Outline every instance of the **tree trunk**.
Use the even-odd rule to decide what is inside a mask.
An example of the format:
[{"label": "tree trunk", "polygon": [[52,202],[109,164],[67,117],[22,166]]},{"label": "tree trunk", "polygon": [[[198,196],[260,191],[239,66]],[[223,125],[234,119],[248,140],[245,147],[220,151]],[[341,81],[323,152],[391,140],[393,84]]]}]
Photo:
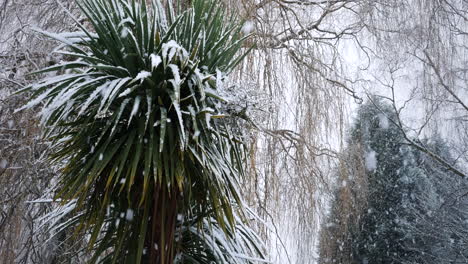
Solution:
[{"label": "tree trunk", "polygon": [[180,195],[180,193],[176,185],[169,188],[165,185],[161,186],[156,185],[153,196],[152,215],[149,221],[148,229],[146,239],[146,245],[149,250],[148,259],[147,263],[156,264],[172,264],[176,253],[175,244],[175,233],[178,210],[178,202]]}]

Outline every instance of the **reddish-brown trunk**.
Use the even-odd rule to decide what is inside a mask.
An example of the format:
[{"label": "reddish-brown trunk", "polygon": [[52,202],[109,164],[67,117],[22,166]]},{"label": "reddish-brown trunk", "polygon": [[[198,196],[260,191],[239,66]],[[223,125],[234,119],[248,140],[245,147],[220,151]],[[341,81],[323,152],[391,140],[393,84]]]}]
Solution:
[{"label": "reddish-brown trunk", "polygon": [[175,233],[178,210],[177,211],[178,200],[180,196],[177,187],[168,189],[167,186],[155,186],[155,191],[153,195],[152,215],[149,224],[147,235],[146,244],[149,251],[148,258],[146,263],[157,264],[173,264],[175,253]]}]

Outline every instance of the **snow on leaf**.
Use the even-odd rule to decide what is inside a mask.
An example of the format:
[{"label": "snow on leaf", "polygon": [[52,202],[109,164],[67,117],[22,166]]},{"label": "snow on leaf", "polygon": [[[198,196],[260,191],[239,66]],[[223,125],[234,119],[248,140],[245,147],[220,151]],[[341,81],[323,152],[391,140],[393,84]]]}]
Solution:
[{"label": "snow on leaf", "polygon": [[[85,40],[89,40],[89,37],[90,36],[93,38],[98,38],[98,35],[95,33],[79,31],[74,31],[76,32],[64,32],[57,34],[60,36],[64,38],[71,39],[77,41]],[[89,36],[87,35],[89,34]]]},{"label": "snow on leaf", "polygon": [[[124,100],[121,105],[116,119],[117,120],[119,121],[122,114],[126,106],[130,100],[129,98],[128,98]],[[113,127],[111,131],[111,134],[112,136],[117,126],[118,122],[115,122]]]},{"label": "snow on leaf", "polygon": [[[42,117],[41,122],[44,123],[54,111],[65,105],[69,106],[66,109],[71,110],[70,102],[72,102],[72,97],[82,89],[82,88],[105,79],[109,76],[103,76],[93,79],[92,79],[75,86],[71,84],[67,89],[63,89],[58,95],[54,97],[53,101],[46,106],[40,113]],[[68,113],[64,113],[65,115]]]},{"label": "snow on leaf", "polygon": [[133,86],[131,87],[130,87],[125,90],[120,94],[119,95],[118,97],[121,98],[119,97],[124,97],[128,95],[134,91],[137,87],[138,86]]},{"label": "snow on leaf", "polygon": [[157,55],[153,54],[150,55],[151,65],[151,69],[153,70],[157,68],[160,64],[162,61],[161,57]]},{"label": "snow on leaf", "polygon": [[147,95],[146,98],[147,107],[146,118],[145,127],[149,126],[148,125],[148,121],[149,122],[152,109],[152,99],[150,95]]},{"label": "snow on leaf", "polygon": [[139,73],[138,74],[133,81],[140,81],[140,85],[143,81],[143,80],[149,77],[151,77],[152,74],[150,72],[146,71],[142,71]]},{"label": "snow on leaf", "polygon": [[179,59],[184,59],[188,56],[188,52],[176,42],[174,40],[170,40],[169,42],[163,44],[162,47],[162,57],[164,60],[166,65],[168,63],[173,59],[175,55],[178,55]]},{"label": "snow on leaf", "polygon": [[121,21],[118,25],[117,27],[120,28],[120,27],[126,25],[124,24],[128,24],[135,25],[135,22],[129,17],[126,18],[121,20]]},{"label": "snow on leaf", "polygon": [[171,70],[173,74],[175,82],[177,85],[178,86],[180,85],[181,81],[179,70],[178,66],[174,64],[169,64],[168,66]]},{"label": "snow on leaf", "polygon": [[224,88],[223,85],[223,80],[222,82],[223,77],[223,73],[217,69],[216,72],[216,88],[222,90]]},{"label": "snow on leaf", "polygon": [[132,120],[133,117],[138,113],[139,107],[141,101],[141,97],[139,96],[138,95],[135,99],[133,107],[131,112],[130,117],[128,124],[130,124]]},{"label": "snow on leaf", "polygon": [[77,46],[74,44],[82,40],[80,39],[70,37],[70,35],[66,33],[60,33],[60,34],[44,31],[36,27],[32,27],[31,29],[37,32],[56,40],[65,44],[69,46],[71,46],[77,49],[78,50],[82,50]]},{"label": "snow on leaf", "polygon": [[107,81],[107,82],[100,86],[95,89],[91,94],[83,105],[78,115],[82,115],[96,98],[97,98],[98,95],[102,95],[103,91],[107,89],[112,83],[112,81]]},{"label": "snow on leaf", "polygon": [[122,80],[120,79],[116,79],[112,81],[105,87],[105,88],[101,90],[101,94],[102,100],[100,101],[100,105],[98,111],[99,112],[101,112],[102,108],[103,108],[106,101],[108,100],[109,96],[111,93],[115,88]]},{"label": "snow on leaf", "polygon": [[46,225],[52,226],[56,226],[59,221],[65,217],[71,212],[75,209],[77,201],[75,200],[70,200],[65,204],[60,206],[43,216],[36,220],[39,224],[38,229],[42,228]]},{"label": "snow on leaf", "polygon": [[50,78],[45,79],[45,80],[31,86],[32,91],[33,90],[36,90],[49,86],[53,84],[60,83],[70,79],[73,79],[78,77],[82,77],[87,76],[84,74],[64,74],[66,75],[62,75]]}]

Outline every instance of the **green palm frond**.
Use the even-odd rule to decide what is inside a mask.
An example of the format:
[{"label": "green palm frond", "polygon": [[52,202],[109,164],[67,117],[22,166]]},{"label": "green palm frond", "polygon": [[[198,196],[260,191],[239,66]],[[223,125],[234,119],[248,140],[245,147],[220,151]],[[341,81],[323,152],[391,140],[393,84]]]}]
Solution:
[{"label": "green palm frond", "polygon": [[[182,215],[187,219],[197,218],[196,214],[202,214],[213,219],[226,236],[235,231],[243,212],[238,180],[243,176],[242,164],[245,154],[241,139],[222,118],[223,99],[218,92],[225,76],[241,61],[247,51],[239,52],[246,37],[241,34],[241,23],[233,17],[227,20],[222,7],[213,0],[195,0],[189,10],[179,13],[170,8],[165,9],[158,0],[149,5],[144,1],[104,0],[83,0],[78,3],[93,29],[80,25],[82,32],[62,34],[43,33],[61,42],[63,46],[58,52],[76,59],[41,70],[37,73],[59,72],[58,76],[45,79],[25,89],[32,94],[32,99],[26,108],[42,103],[41,117],[46,129],[46,135],[53,143],[51,161],[57,164],[64,164],[60,178],[57,197],[63,201],[76,201],[76,210],[82,212],[77,220],[77,232],[90,230],[90,246],[96,253],[92,263],[99,260],[138,263],[144,261],[154,263],[169,263],[165,259],[174,259],[178,251],[174,241],[177,218]],[[206,220],[199,218],[200,226]]]},{"label": "green palm frond", "polygon": [[193,225],[183,226],[178,234],[177,239],[181,239],[181,250],[175,261],[176,264],[208,264],[212,263],[237,264],[270,263],[261,258],[256,256],[262,256],[263,249],[258,246],[262,244],[260,238],[246,225],[239,219],[235,229],[231,232],[224,232],[217,223],[216,219],[210,218],[205,218],[200,229]]}]

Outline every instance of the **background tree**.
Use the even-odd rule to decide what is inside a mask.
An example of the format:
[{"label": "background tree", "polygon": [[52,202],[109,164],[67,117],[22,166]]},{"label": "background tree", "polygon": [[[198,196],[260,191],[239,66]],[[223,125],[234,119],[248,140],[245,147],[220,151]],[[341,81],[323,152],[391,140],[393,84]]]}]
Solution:
[{"label": "background tree", "polygon": [[[388,105],[378,104],[380,109],[369,102],[360,107],[353,127],[350,133],[349,148],[344,158],[347,168],[357,168],[354,170],[348,169],[341,178],[332,205],[332,209],[325,233],[321,237],[325,244],[321,246],[321,263],[333,263],[341,261],[351,263],[392,263],[393,256],[403,254],[405,250],[400,241],[404,235],[394,222],[399,211],[398,207],[402,199],[401,194],[407,186],[399,184],[400,174],[399,169],[403,167],[403,155],[400,149],[402,141],[402,137],[398,129],[389,123],[387,116],[393,116],[392,110]],[[329,233],[331,238],[325,238]],[[327,248],[330,243],[331,249]],[[340,232],[345,232],[341,236]]]},{"label": "background tree", "polygon": [[[358,168],[354,170],[339,170],[340,180],[333,200],[329,217],[322,231],[320,249],[320,263],[456,263],[466,257],[466,250],[461,248],[462,238],[457,245],[452,237],[464,237],[464,231],[458,232],[453,229],[463,228],[466,224],[462,219],[466,219],[466,201],[458,201],[453,203],[454,208],[446,205],[445,201],[452,200],[458,189],[467,183],[426,154],[408,146],[404,137],[398,126],[390,121],[396,116],[391,106],[374,97],[360,108],[353,128],[350,132],[349,149],[345,154],[344,160],[348,161],[346,168]],[[436,137],[428,145],[434,153],[450,161],[450,154],[444,142]],[[360,166],[366,169],[359,170]]]},{"label": "background tree", "polygon": [[[35,108],[28,111],[14,112],[26,102],[27,98],[21,95],[12,95],[15,91],[28,84],[37,80],[36,76],[27,76],[27,73],[58,62],[59,57],[51,55],[55,44],[30,31],[31,25],[35,25],[44,29],[56,32],[75,30],[71,19],[65,13],[56,11],[61,9],[59,4],[55,1],[27,1],[2,1],[0,11],[0,91],[0,198],[0,246],[0,263],[46,263],[59,262],[65,260],[73,262],[80,261],[66,254],[71,251],[79,253],[80,242],[67,235],[60,238],[49,239],[47,232],[40,228],[39,219],[50,211],[55,205],[45,195],[44,191],[49,189],[54,183],[57,168],[48,166],[45,161],[48,153],[48,143],[39,137],[41,130],[38,125],[36,114],[39,108]],[[62,2],[73,14],[76,10],[75,5],[70,1]],[[30,203],[39,199],[40,202]]]}]

